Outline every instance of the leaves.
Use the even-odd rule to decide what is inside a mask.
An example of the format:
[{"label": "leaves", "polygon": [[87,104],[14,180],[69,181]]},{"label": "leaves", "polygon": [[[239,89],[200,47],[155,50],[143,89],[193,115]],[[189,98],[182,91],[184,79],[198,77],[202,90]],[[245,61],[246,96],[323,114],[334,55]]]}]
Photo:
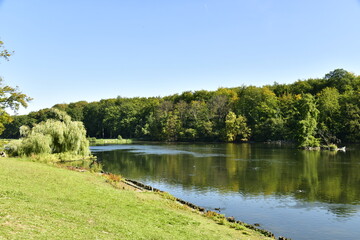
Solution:
[{"label": "leaves", "polygon": [[[83,101],[75,103],[55,105],[57,108],[65,111],[76,120],[81,120],[86,128],[89,137],[114,138],[120,135],[125,138],[137,138],[149,140],[174,141],[234,141],[251,140],[255,141],[284,140],[296,142],[301,145],[318,145],[320,136],[325,143],[335,143],[340,140],[355,141],[360,141],[359,131],[360,127],[360,77],[341,69],[336,69],[322,78],[316,79],[299,80],[291,84],[281,84],[275,83],[270,86],[259,87],[253,86],[243,86],[236,88],[220,88],[215,91],[189,91],[165,97],[143,98],[124,98],[120,97],[89,103]],[[31,127],[35,123],[56,117],[46,109],[35,113],[29,113],[28,118],[22,117],[15,117],[15,122],[9,123],[10,117],[3,111],[0,115],[0,119],[9,129],[3,136],[19,137],[19,133],[16,129],[25,123]],[[4,106],[17,108],[29,100],[16,89],[4,85],[0,94]]]},{"label": "leaves", "polygon": [[86,137],[86,131],[82,122],[75,121],[71,121],[70,117],[67,114],[56,109],[52,109],[55,115],[59,119],[49,119],[40,123],[35,125],[32,129],[26,126],[21,126],[21,133],[24,138],[9,144],[9,152],[14,155],[27,155],[49,153],[71,153],[79,155],[87,156],[90,154],[89,147],[89,143]]},{"label": "leaves", "polygon": [[226,117],[225,124],[226,125],[225,129],[224,140],[228,142],[232,142],[236,140],[246,141],[249,139],[251,130],[247,127],[246,118],[242,116],[236,116],[236,114],[230,111],[227,115]]},{"label": "leaves", "polygon": [[4,48],[3,44],[4,46],[4,44],[1,40],[0,42],[0,57],[1,57],[8,61],[10,59],[8,59],[11,55],[13,52],[11,52]]},{"label": "leaves", "polygon": [[[0,135],[4,130],[5,129],[4,125],[11,122],[12,118],[5,111],[5,109],[10,109],[16,112],[18,109],[19,111],[20,106],[27,107],[27,103],[32,100],[31,98],[24,94],[16,87],[15,88],[7,85],[4,85],[3,80],[0,76]],[[4,58],[6,61],[11,56],[11,52],[10,52],[4,48],[3,43],[4,42],[0,41],[0,58]]]}]

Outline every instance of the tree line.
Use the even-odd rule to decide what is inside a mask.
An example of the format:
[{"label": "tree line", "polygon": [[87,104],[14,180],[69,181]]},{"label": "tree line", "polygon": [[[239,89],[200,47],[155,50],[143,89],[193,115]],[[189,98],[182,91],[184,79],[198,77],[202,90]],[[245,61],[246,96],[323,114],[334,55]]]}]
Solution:
[{"label": "tree line", "polygon": [[[226,142],[282,140],[294,142],[303,147],[343,142],[360,142],[360,77],[343,69],[336,69],[326,74],[323,78],[300,80],[290,84],[282,84],[276,83],[260,87],[252,86],[242,86],[234,88],[220,88],[215,91],[188,91],[170,96],[145,98],[139,97],[129,98],[120,97],[92,102],[81,101],[68,104],[56,104],[54,108],[64,111],[75,121],[82,121],[86,129],[88,137],[105,138],[134,138],[146,140],[167,141],[222,141]],[[53,113],[47,108],[36,112],[32,112],[27,115],[14,116],[12,122],[5,125],[5,129],[1,136],[3,138],[20,138],[19,128],[23,125],[31,127],[40,122],[51,118]]]}]

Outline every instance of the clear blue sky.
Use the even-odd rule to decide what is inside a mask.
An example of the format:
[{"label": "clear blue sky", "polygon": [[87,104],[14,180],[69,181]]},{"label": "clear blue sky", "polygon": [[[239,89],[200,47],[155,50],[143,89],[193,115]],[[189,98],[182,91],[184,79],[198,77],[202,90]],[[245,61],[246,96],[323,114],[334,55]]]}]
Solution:
[{"label": "clear blue sky", "polygon": [[0,75],[7,84],[20,87],[23,92],[34,98],[27,110],[21,110],[22,113],[52,106],[57,103],[68,103],[82,100],[95,101],[106,98],[144,96],[164,96],[188,90],[214,90],[220,87],[232,87],[244,85],[255,85],[259,86],[275,82],[288,83],[301,79],[321,77],[335,68],[342,68],[360,75],[360,0],[187,0],[102,0],[63,0],[59,1],[39,0],[0,0],[0,39],[5,42],[6,49],[15,51],[9,62],[2,61],[0,65]]}]

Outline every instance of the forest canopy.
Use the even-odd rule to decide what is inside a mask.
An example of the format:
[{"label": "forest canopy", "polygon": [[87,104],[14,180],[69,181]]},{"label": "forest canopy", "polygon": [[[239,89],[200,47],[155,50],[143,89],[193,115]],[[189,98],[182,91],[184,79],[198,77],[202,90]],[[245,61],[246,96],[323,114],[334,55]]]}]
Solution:
[{"label": "forest canopy", "polygon": [[[283,140],[295,142],[300,146],[318,146],[322,144],[345,142],[360,142],[360,77],[343,69],[336,69],[326,74],[323,78],[300,80],[290,84],[282,84],[276,83],[260,87],[254,86],[242,86],[234,88],[220,88],[215,91],[187,91],[179,94],[163,97],[139,98],[127,98],[119,97],[90,103],[83,101],[67,104],[58,104],[53,107],[68,113],[73,120],[83,122],[87,132],[87,137],[106,138],[136,138],[146,140],[169,141],[223,141],[227,142],[242,141],[254,141]],[[32,126],[49,118],[51,114],[48,108],[22,116],[15,116],[13,122],[6,125],[6,129],[2,135],[3,138],[20,138],[19,128],[23,125]]]}]

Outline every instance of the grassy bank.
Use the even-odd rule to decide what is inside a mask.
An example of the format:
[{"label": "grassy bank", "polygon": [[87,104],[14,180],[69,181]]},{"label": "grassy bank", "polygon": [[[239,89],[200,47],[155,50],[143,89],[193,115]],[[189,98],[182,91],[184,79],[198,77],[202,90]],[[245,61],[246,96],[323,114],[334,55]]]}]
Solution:
[{"label": "grassy bank", "polygon": [[89,141],[91,145],[104,144],[128,144],[133,142],[132,139],[103,139],[89,138]]},{"label": "grassy bank", "polygon": [[258,233],[245,228],[235,229],[215,223],[214,221],[192,211],[180,204],[165,198],[158,194],[150,192],[139,192],[127,190],[119,190],[106,183],[104,177],[87,172],[76,172],[44,164],[21,160],[1,158],[0,163],[0,239],[267,239]]}]

